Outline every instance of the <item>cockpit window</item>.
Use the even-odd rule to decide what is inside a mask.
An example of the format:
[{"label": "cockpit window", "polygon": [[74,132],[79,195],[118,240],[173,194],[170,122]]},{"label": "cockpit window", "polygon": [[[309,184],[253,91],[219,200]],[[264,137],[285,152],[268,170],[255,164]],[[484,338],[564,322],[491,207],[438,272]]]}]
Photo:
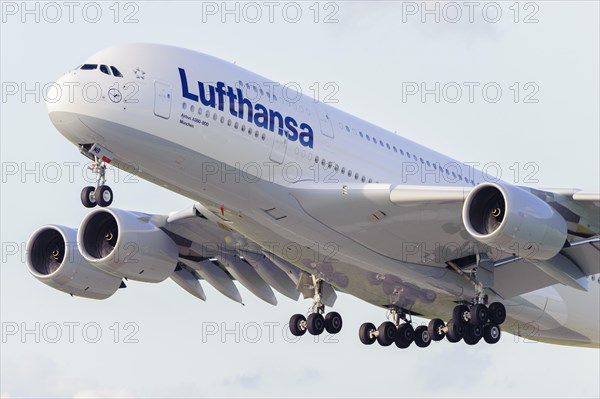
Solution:
[{"label": "cockpit window", "polygon": [[109,70],[108,66],[104,65],[100,65],[100,71],[108,75],[112,75],[111,74]]},{"label": "cockpit window", "polygon": [[94,70],[98,69],[98,66],[101,72],[110,76],[113,76],[121,78],[123,77],[122,73],[114,66],[108,66],[104,64],[83,64],[83,65],[78,68],[78,69],[85,70]]},{"label": "cockpit window", "polygon": [[110,70],[111,69],[114,76],[117,77],[123,77],[123,76],[117,68],[113,66],[110,66]]}]

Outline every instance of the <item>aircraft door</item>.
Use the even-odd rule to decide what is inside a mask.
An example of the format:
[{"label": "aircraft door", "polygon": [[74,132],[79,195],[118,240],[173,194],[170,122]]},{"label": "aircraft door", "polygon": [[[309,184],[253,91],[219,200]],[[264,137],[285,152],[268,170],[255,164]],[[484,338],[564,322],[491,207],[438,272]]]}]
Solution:
[{"label": "aircraft door", "polygon": [[320,129],[322,134],[327,137],[334,138],[334,132],[332,122],[329,116],[325,111],[321,103],[317,103],[315,106],[316,111],[319,118]]},{"label": "aircraft door", "polygon": [[282,164],[285,158],[287,148],[287,144],[288,140],[284,135],[280,135],[276,132],[273,133],[274,136],[272,148],[270,155],[270,160],[277,163]]},{"label": "aircraft door", "polygon": [[156,80],[154,83],[155,94],[154,103],[154,114],[159,117],[167,119],[170,117],[171,109],[171,105],[172,89],[170,84]]}]

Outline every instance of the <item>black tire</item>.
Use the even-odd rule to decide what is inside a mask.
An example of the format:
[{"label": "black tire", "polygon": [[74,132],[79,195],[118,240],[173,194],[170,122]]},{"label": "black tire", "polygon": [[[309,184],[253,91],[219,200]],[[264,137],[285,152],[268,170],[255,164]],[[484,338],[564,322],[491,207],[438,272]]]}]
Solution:
[{"label": "black tire", "polygon": [[395,324],[389,321],[384,322],[379,326],[377,339],[378,343],[382,346],[388,346],[392,344],[396,340],[397,330]]},{"label": "black tire", "polygon": [[398,327],[396,336],[395,343],[398,348],[404,349],[409,347],[414,340],[414,330],[411,324],[407,323],[403,323]]},{"label": "black tire", "polygon": [[433,341],[439,341],[443,339],[445,335],[446,334],[442,331],[439,330],[445,326],[444,322],[440,319],[432,319],[429,323],[428,328],[428,332],[430,336]]},{"label": "black tire", "polygon": [[471,307],[470,312],[470,316],[471,314],[470,320],[471,324],[475,324],[481,326],[482,326],[487,322],[489,313],[487,307],[483,304],[476,304]]},{"label": "black tire", "polygon": [[289,323],[289,328],[291,333],[295,336],[301,336],[305,334],[307,330],[306,329],[306,319],[303,315],[299,314],[294,314],[296,315],[291,316]]},{"label": "black tire", "polygon": [[466,325],[469,321],[468,313],[469,315],[469,310],[468,306],[464,305],[461,304],[454,307],[453,312],[452,320],[454,320],[456,324],[461,324]]},{"label": "black tire", "polygon": [[112,190],[109,186],[105,185],[100,185],[95,191],[95,196],[97,204],[101,207],[107,207],[111,205],[113,200],[113,194]]},{"label": "black tire", "polygon": [[318,313],[313,313],[308,316],[307,321],[307,328],[308,332],[312,335],[320,335],[324,331],[325,327],[325,322],[322,314]]},{"label": "black tire", "polygon": [[85,208],[92,208],[96,206],[97,205],[95,197],[95,187],[91,186],[87,186],[82,189],[80,196],[81,201]]},{"label": "black tire", "polygon": [[489,323],[484,326],[483,331],[483,337],[485,341],[489,344],[496,344],[500,339],[501,335],[501,331],[500,327],[496,324],[492,323]]},{"label": "black tire", "polygon": [[464,337],[466,330],[467,325],[458,323],[451,319],[447,324],[448,331],[446,335],[447,340],[454,343],[458,342]]},{"label": "black tire", "polygon": [[360,326],[359,333],[359,338],[362,343],[366,345],[370,345],[374,343],[377,339],[372,334],[376,329],[375,325],[371,323],[364,323]]},{"label": "black tire", "polygon": [[494,324],[501,325],[505,321],[506,317],[506,311],[505,307],[502,303],[498,302],[493,302],[495,303],[490,304],[489,309],[488,308],[489,313],[488,317],[490,322]]},{"label": "black tire", "polygon": [[336,312],[328,312],[325,317],[325,328],[328,333],[332,334],[336,334],[340,332],[342,328],[342,318],[340,314]]},{"label": "black tire", "polygon": [[431,341],[431,337],[429,334],[427,326],[419,326],[415,329],[414,334],[414,341],[417,346],[421,348],[424,348],[430,345]]},{"label": "black tire", "polygon": [[483,328],[481,325],[473,324],[469,324],[466,329],[466,333],[464,337],[464,342],[469,345],[476,345],[481,339],[483,335]]}]

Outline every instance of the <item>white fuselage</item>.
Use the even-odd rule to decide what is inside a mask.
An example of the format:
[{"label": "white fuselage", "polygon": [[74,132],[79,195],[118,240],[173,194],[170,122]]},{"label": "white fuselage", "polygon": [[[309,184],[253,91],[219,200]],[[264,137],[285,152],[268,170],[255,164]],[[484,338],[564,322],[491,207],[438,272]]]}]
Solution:
[{"label": "white fuselage", "polygon": [[[314,188],[369,184],[375,196],[378,187],[390,191],[390,185],[473,187],[489,178],[476,169],[310,98],[303,96],[232,64],[203,54],[163,45],[133,44],[109,48],[90,57],[85,63],[115,66],[124,74],[122,78],[96,70],[76,70],[63,76],[57,83],[64,91],[59,100],[47,104],[51,120],[63,135],[76,145],[97,143],[115,154],[113,164],[202,203],[232,222],[238,232],[304,270],[324,274],[336,288],[379,306],[394,304],[429,317],[449,315],[457,299],[473,297],[473,285],[448,270],[444,262],[474,241],[462,229],[460,206],[440,212],[422,206],[418,212],[407,206],[390,223],[402,223],[402,231],[388,231],[385,223],[374,228],[366,219],[362,225],[345,223],[344,212],[360,211],[340,206],[339,212],[322,215]],[[574,345],[599,346],[600,285],[594,280],[586,293],[557,285],[504,301],[508,311],[507,331],[538,340]],[[456,243],[454,252],[439,254],[434,250],[436,243]],[[68,97],[66,87],[74,88]],[[310,195],[301,195],[306,187]]]}]

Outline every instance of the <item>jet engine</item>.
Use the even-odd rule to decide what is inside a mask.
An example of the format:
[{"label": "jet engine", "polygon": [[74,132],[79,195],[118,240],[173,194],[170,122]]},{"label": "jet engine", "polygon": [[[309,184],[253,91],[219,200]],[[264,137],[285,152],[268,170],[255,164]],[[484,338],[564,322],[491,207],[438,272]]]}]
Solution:
[{"label": "jet engine", "polygon": [[78,233],[75,229],[57,225],[47,225],[36,230],[27,242],[26,251],[26,260],[29,271],[36,278],[42,282],[54,288],[76,296],[95,299],[105,299],[113,295],[122,284],[122,278],[104,272],[88,263],[81,255],[77,248],[76,239]]},{"label": "jet engine", "polygon": [[547,260],[553,257],[564,247],[567,237],[567,225],[563,217],[553,208],[545,202],[531,193],[518,187],[493,183],[485,183],[478,186],[471,191],[467,197],[463,209],[462,216],[464,225],[469,234],[481,243],[501,249],[505,252],[517,255],[527,259]]},{"label": "jet engine", "polygon": [[81,254],[90,264],[108,273],[134,280],[155,283],[163,281],[172,274],[176,267],[178,260],[178,249],[175,243],[161,230],[150,222],[151,215],[135,213],[113,208],[100,208],[87,215],[81,223],[78,233],[78,243]]}]

